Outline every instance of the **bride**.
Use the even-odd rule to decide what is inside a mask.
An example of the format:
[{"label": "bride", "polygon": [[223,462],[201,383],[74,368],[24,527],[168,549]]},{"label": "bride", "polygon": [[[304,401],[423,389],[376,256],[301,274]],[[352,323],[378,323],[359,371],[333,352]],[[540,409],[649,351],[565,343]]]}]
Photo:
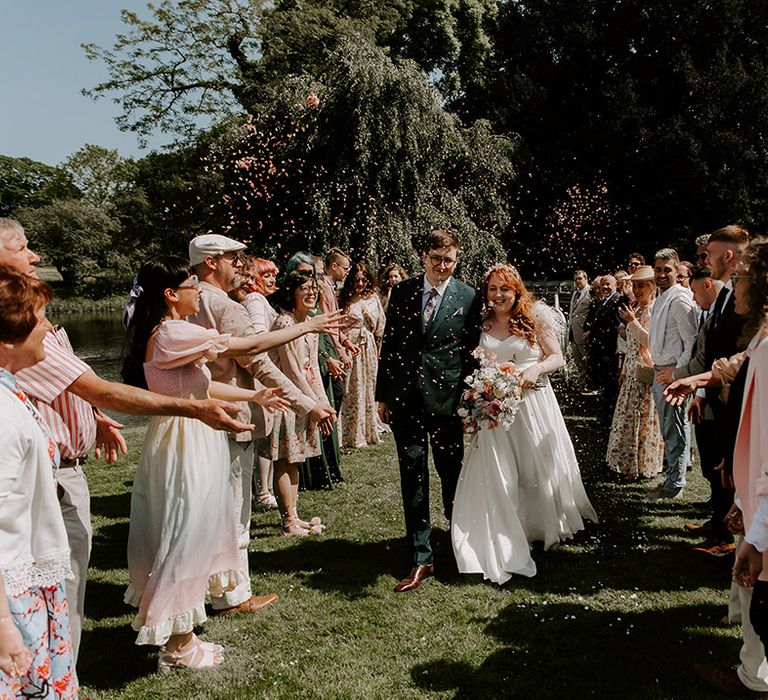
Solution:
[{"label": "bride", "polygon": [[536,302],[526,289],[515,267],[508,264],[497,264],[488,271],[481,290],[487,307],[483,319],[480,347],[499,362],[512,361],[520,372],[523,400],[510,428],[480,429],[474,436],[463,465],[455,497],[451,530],[454,552],[461,573],[482,573],[486,579],[502,585],[514,575],[535,576],[536,566],[530,554],[530,542],[542,541],[546,550],[584,528],[583,517],[596,522],[597,518],[583,487],[573,447],[548,376],[564,365],[557,334],[558,320],[552,310],[542,302]]}]

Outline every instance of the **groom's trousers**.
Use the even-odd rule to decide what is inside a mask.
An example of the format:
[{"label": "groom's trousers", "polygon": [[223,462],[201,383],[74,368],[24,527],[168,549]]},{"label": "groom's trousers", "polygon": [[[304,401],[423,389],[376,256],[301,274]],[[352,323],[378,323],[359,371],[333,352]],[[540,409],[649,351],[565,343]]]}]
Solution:
[{"label": "groom's trousers", "polygon": [[419,414],[410,414],[393,417],[391,425],[398,452],[407,541],[412,550],[414,565],[430,564],[433,558],[430,540],[431,529],[429,495],[428,441],[431,446],[436,470],[440,478],[444,514],[450,520],[452,514],[453,502],[463,459],[463,430],[461,420],[455,416],[439,416]]}]

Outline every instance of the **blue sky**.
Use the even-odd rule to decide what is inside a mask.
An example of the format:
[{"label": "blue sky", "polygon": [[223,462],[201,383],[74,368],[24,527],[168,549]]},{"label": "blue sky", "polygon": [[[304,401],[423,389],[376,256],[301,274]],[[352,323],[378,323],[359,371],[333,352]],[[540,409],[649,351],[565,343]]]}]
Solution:
[{"label": "blue sky", "polygon": [[115,35],[123,29],[119,10],[128,9],[147,17],[146,0],[0,0],[0,87],[2,98],[0,113],[0,154],[18,157],[26,156],[55,166],[86,143],[117,149],[122,155],[141,156],[171,140],[159,135],[152,138],[148,149],[140,150],[134,134],[120,132],[113,121],[119,109],[107,97],[96,102],[80,94],[81,88],[94,86],[108,77],[104,65],[86,60],[81,44],[90,42],[111,47]]}]

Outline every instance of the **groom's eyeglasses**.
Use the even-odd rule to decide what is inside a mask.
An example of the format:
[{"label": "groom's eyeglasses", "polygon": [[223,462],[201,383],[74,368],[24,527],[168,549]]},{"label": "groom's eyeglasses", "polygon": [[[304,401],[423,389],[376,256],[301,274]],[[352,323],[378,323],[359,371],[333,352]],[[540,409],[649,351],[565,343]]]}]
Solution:
[{"label": "groom's eyeglasses", "polygon": [[432,255],[428,254],[427,256],[434,267],[443,266],[449,268],[456,264],[457,260],[437,255]]}]

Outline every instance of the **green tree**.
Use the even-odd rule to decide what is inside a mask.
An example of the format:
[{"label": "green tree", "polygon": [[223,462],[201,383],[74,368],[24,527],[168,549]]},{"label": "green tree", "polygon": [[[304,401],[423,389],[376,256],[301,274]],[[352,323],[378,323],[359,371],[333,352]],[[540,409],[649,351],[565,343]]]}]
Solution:
[{"label": "green tree", "polygon": [[308,248],[316,251],[339,244],[375,265],[391,260],[412,260],[412,236],[446,224],[458,230],[464,243],[464,275],[476,279],[490,263],[504,256],[497,237],[509,221],[508,192],[517,175],[514,166],[515,142],[492,134],[487,123],[479,122],[468,129],[442,108],[441,100],[412,61],[392,58],[363,39],[347,39],[327,59],[325,72],[318,78],[306,76],[286,79],[271,108],[245,120],[236,120],[222,132],[211,154],[211,164],[224,178],[230,230],[276,252]]},{"label": "green tree", "polygon": [[135,176],[135,165],[132,160],[121,157],[116,149],[108,149],[95,145],[87,144],[62,162],[60,167],[67,173],[84,198],[96,206],[108,206],[118,197],[124,195],[132,189]]},{"label": "green tree", "polygon": [[476,83],[464,82],[464,93],[451,104],[465,119],[488,117],[496,130],[518,132],[529,156],[532,176],[521,196],[531,239],[545,225],[572,186],[593,192],[604,183],[615,208],[623,213],[616,226],[601,231],[600,238],[622,237],[621,248],[644,246],[648,252],[661,244],[680,243],[682,253],[690,249],[692,236],[734,220],[762,229],[768,213],[768,43],[768,6],[756,0],[693,1],[684,6],[659,0],[628,0],[618,3],[605,0],[525,0],[501,4],[498,19],[490,29],[493,48]]},{"label": "green tree", "polygon": [[38,249],[58,270],[62,276],[65,289],[70,292],[95,297],[118,291],[130,277],[128,273],[128,260],[115,249],[115,242],[119,239],[120,229],[119,223],[104,210],[85,199],[56,200],[40,207],[23,209],[19,213],[20,220]]},{"label": "green tree", "polygon": [[39,206],[50,202],[55,198],[77,196],[77,190],[67,173],[62,169],[26,158],[17,158],[0,155],[0,216],[13,216],[20,208]]}]

